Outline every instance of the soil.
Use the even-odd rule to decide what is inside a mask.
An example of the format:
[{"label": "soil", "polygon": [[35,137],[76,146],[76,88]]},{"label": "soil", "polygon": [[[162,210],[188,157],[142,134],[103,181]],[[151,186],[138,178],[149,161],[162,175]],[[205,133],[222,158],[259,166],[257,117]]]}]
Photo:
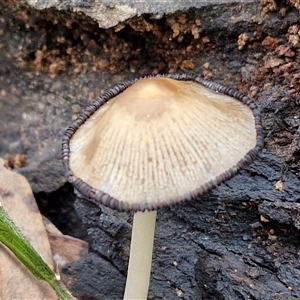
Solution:
[{"label": "soil", "polygon": [[238,175],[201,199],[189,204],[159,211],[155,246],[153,272],[148,299],[300,299],[299,235],[300,221],[300,99],[299,95],[300,43],[299,1],[264,1],[241,5],[228,4],[176,13],[157,19],[149,15],[135,17],[108,29],[101,29],[96,22],[82,14],[52,9],[38,11],[16,0],[0,2],[0,155],[5,158],[7,166],[26,176],[34,192],[41,211],[65,233],[87,240],[90,244],[90,253],[83,259],[63,269],[68,278],[67,286],[81,299],[121,299],[124,287],[132,216],[96,206],[76,197],[71,186],[66,181],[61,161],[60,147],[62,133],[88,103],[107,89],[123,81],[148,74],[183,72],[194,73],[237,89],[255,100],[262,110],[265,139],[265,149],[257,160]]}]

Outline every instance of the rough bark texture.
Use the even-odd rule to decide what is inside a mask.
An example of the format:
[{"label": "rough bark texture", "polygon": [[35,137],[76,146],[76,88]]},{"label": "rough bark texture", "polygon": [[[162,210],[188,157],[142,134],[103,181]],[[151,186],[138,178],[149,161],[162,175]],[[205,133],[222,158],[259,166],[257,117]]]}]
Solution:
[{"label": "rough bark texture", "polygon": [[[125,283],[132,215],[120,213],[77,199],[75,205],[78,216],[72,208],[75,197],[71,187],[66,183],[60,161],[60,139],[63,131],[87,104],[109,87],[126,80],[144,75],[171,72],[191,72],[236,88],[256,100],[262,110],[265,135],[265,149],[254,163],[232,179],[204,197],[188,204],[159,211],[149,299],[300,299],[299,249],[300,191],[300,129],[299,84],[300,64],[299,5],[297,1],[257,1],[238,4],[232,1],[222,1],[218,4],[174,12],[161,9],[159,19],[150,14],[140,15],[146,11],[135,12],[133,16],[112,28],[100,29],[98,23],[83,14],[78,14],[70,2],[61,2],[61,11],[54,9],[37,10],[16,0],[0,2],[0,155],[5,157],[7,166],[15,169],[27,177],[38,200],[41,210],[64,232],[90,241],[90,253],[83,259],[65,268],[64,272],[68,277],[68,285],[80,299],[121,299]],[[109,8],[112,2],[102,1]]]},{"label": "rough bark texture", "polygon": [[[285,182],[283,191],[276,190],[274,186],[279,179],[283,165],[279,158],[264,150],[258,159],[241,173],[206,196],[191,203],[162,210],[158,212],[157,228],[154,248],[153,269],[149,299],[292,299],[298,299],[300,295],[300,271],[298,257],[299,245],[299,233],[294,226],[299,220],[298,201],[300,197],[299,180],[291,171],[284,172]],[[101,273],[109,274],[112,268],[118,275],[119,283],[124,286],[129,246],[131,215],[115,212],[103,207],[98,207],[83,200],[77,200],[75,207],[88,229],[88,233],[92,240],[91,249],[100,255]],[[77,278],[88,261],[81,261],[65,270]],[[103,298],[121,299],[123,289],[121,288],[110,298],[110,294],[103,290]],[[90,289],[88,295],[97,298],[99,287],[89,285]],[[110,286],[111,278],[103,275],[100,280],[103,286]],[[82,283],[83,277],[72,285],[76,291]],[[92,272],[95,256],[91,255],[90,266]],[[94,273],[84,277],[88,286],[89,279]],[[107,270],[107,261],[111,262]]]}]

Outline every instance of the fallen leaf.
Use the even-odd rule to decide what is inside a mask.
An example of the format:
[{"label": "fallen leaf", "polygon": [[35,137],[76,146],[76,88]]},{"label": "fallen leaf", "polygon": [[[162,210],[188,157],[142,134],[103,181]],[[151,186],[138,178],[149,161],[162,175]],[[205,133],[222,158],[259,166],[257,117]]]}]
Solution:
[{"label": "fallen leaf", "polygon": [[[52,255],[49,242],[46,231],[43,224],[42,217],[39,211],[28,182],[23,176],[8,170],[4,166],[4,161],[0,158],[0,201],[3,207],[24,235],[49,266],[53,269],[53,264]],[[42,300],[57,299],[57,296],[50,286],[45,282],[37,280],[14,255],[12,252],[0,243],[0,299],[10,300],[21,299],[37,299]]]}]

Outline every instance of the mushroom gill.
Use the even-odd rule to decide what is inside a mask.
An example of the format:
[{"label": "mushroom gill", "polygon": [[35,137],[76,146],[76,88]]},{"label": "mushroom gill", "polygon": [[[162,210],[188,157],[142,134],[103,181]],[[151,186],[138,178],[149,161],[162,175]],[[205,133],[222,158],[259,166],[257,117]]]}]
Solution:
[{"label": "mushroom gill", "polygon": [[69,166],[72,173],[93,189],[94,193],[101,191],[95,198],[100,202],[105,202],[102,195],[107,195],[119,203],[118,208],[122,210],[134,209],[135,210],[154,209],[185,200],[205,191],[236,173],[242,164],[251,159],[250,152],[257,147],[257,120],[249,106],[233,97],[208,88],[194,79],[180,80],[164,77],[150,77],[138,81],[123,89],[91,114],[73,134],[69,142],[70,149]]}]

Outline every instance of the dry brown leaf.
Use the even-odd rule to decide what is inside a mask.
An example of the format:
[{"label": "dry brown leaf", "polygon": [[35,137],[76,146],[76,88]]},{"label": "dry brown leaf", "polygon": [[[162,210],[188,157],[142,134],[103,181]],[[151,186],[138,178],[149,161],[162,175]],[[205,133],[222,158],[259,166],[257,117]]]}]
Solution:
[{"label": "dry brown leaf", "polygon": [[[4,166],[4,161],[0,158],[0,200],[3,207],[22,232],[48,265],[53,269],[53,264],[52,255],[48,238],[43,223],[41,216],[29,185],[27,181],[23,176],[8,170]],[[57,299],[56,295],[50,286],[46,282],[38,281],[8,249],[4,245],[0,244],[0,299],[11,300],[36,299],[43,300]]]},{"label": "dry brown leaf", "polygon": [[84,241],[67,235],[63,235],[47,218],[43,218],[45,227],[47,232],[50,244],[51,249],[54,259],[54,261],[59,270],[65,265],[79,260],[82,256],[88,253],[88,243]]}]

